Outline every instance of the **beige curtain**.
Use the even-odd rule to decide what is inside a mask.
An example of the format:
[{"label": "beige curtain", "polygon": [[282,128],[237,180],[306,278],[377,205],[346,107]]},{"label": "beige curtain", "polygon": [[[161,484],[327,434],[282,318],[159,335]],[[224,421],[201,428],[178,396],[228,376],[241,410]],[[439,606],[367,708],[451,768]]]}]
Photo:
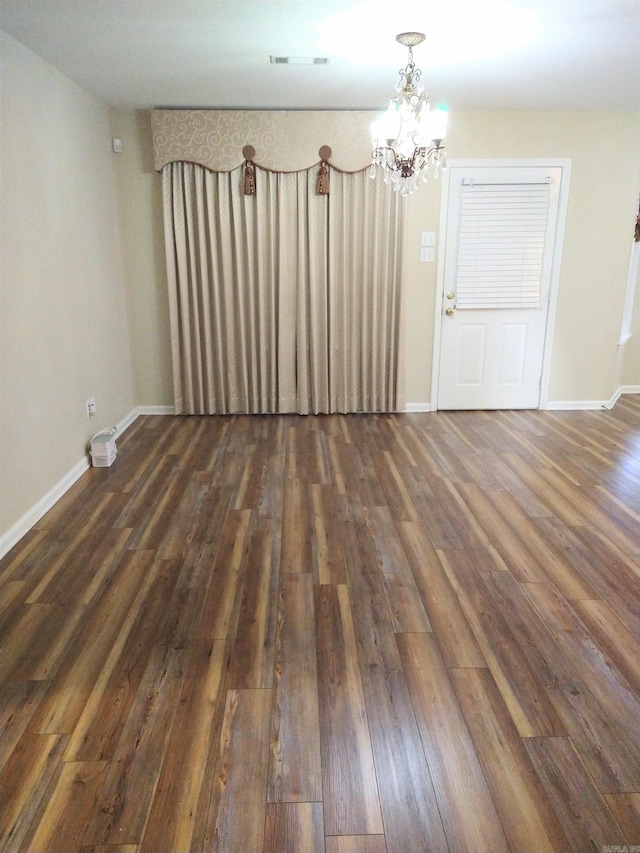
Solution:
[{"label": "beige curtain", "polygon": [[176,413],[225,413],[394,411],[398,406],[398,372],[402,227],[403,200],[379,179],[371,180],[366,171],[350,174],[331,171],[331,194],[316,195],[317,167],[293,173],[277,173],[255,168],[256,195],[242,195],[242,169],[218,174],[197,165],[177,161],[162,169],[175,405]]}]

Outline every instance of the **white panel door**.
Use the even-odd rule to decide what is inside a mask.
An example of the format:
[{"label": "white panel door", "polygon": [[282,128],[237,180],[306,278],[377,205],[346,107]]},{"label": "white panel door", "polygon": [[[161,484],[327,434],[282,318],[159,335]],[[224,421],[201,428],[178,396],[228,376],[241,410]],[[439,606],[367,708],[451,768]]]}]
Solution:
[{"label": "white panel door", "polygon": [[545,339],[558,211],[561,168],[523,167],[451,167],[445,243],[437,408],[444,409],[538,408],[539,403]]}]

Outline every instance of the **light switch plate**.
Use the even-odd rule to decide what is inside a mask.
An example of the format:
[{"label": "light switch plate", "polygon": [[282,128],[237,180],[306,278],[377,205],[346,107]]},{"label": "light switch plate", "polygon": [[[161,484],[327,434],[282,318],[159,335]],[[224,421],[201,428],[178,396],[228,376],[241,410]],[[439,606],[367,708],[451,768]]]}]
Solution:
[{"label": "light switch plate", "polygon": [[421,238],[421,246],[435,246],[435,231],[423,231]]},{"label": "light switch plate", "polygon": [[422,262],[434,262],[434,248],[430,247],[421,247],[420,260]]}]

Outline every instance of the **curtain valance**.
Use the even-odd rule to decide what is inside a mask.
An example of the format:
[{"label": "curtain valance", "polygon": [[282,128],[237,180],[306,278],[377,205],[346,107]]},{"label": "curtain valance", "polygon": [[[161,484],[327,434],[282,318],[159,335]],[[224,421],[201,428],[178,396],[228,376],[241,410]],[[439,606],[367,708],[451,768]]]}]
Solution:
[{"label": "curtain valance", "polygon": [[151,115],[155,170],[160,171],[170,162],[193,162],[213,171],[229,171],[244,163],[243,148],[250,144],[255,150],[255,162],[267,170],[289,172],[307,169],[319,162],[319,149],[327,143],[332,149],[331,166],[342,171],[351,172],[366,168],[371,160],[370,125],[376,114],[366,111],[154,110]]}]

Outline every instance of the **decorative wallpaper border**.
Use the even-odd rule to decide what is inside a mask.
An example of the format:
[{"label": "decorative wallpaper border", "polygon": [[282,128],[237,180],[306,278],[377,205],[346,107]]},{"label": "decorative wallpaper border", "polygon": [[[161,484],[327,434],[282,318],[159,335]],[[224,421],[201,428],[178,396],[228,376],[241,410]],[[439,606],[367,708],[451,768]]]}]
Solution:
[{"label": "decorative wallpaper border", "polygon": [[238,167],[243,161],[242,149],[246,144],[255,147],[255,162],[265,168],[281,171],[295,171],[308,168],[320,161],[319,148],[326,144],[332,149],[331,164],[345,171],[359,171],[371,163],[371,146],[370,125],[376,114],[369,111],[278,111],[206,110],[152,110],[151,118],[155,170],[159,171],[169,162],[182,160],[196,163],[215,171],[227,171]]}]

